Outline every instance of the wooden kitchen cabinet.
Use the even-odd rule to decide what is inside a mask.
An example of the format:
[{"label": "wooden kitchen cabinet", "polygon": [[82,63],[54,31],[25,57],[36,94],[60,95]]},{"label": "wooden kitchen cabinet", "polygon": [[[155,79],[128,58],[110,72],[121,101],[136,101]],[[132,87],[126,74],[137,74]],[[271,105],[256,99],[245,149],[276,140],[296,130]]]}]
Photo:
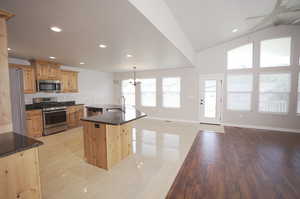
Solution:
[{"label": "wooden kitchen cabinet", "polygon": [[35,71],[33,67],[31,66],[19,65],[15,64],[11,64],[8,66],[12,67],[17,68],[21,70],[22,70],[23,74],[23,80],[24,92],[25,94],[29,94],[36,93],[36,84]]},{"label": "wooden kitchen cabinet", "polygon": [[27,136],[37,138],[42,136],[43,130],[43,124],[42,111],[40,110],[29,110],[31,111],[26,111],[26,118],[27,132]]},{"label": "wooden kitchen cabinet", "polygon": [[61,72],[60,68],[60,64],[59,64],[52,62],[36,60],[32,60],[31,63],[32,65],[35,69],[36,75],[36,79],[39,80],[60,80],[61,78],[60,72]]},{"label": "wooden kitchen cabinet", "polygon": [[81,126],[81,122],[80,120],[84,115],[84,109],[83,105],[79,105],[75,106],[71,106],[67,108],[67,121],[69,128],[71,128]]},{"label": "wooden kitchen cabinet", "polygon": [[14,199],[18,198],[31,199],[41,199],[41,189],[39,168],[38,149],[35,148],[20,152],[12,155],[0,158],[0,199]]},{"label": "wooden kitchen cabinet", "polygon": [[72,71],[61,70],[61,74],[62,88],[62,92],[77,92],[79,91],[78,86],[78,72]]}]

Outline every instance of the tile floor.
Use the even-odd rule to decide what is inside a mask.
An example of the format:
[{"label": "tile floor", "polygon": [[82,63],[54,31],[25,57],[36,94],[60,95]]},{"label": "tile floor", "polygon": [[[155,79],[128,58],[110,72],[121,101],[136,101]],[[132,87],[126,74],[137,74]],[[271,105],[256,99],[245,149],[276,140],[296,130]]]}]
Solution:
[{"label": "tile floor", "polygon": [[43,199],[114,199],[118,198],[127,199],[154,199],[164,198],[176,176],[177,173],[198,131],[203,130],[224,133],[223,127],[219,126],[194,124],[188,123],[170,122],[146,119],[142,119],[135,122],[133,133],[133,155],[126,159],[109,171],[104,170],[93,166],[86,163],[83,158],[83,143],[82,128],[72,129],[62,133],[41,138],[45,144],[39,149],[42,190]]}]

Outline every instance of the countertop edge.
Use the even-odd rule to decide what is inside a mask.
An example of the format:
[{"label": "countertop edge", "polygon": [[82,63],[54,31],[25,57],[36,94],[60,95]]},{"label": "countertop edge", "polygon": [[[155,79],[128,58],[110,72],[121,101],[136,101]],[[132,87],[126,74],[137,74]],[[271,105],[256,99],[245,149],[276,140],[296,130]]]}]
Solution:
[{"label": "countertop edge", "polygon": [[139,117],[126,121],[119,123],[114,123],[99,121],[94,120],[86,118],[82,118],[81,121],[83,121],[95,123],[105,124],[117,126],[117,125],[121,125],[137,120],[142,118],[147,117],[146,113],[145,115],[143,115]]},{"label": "countertop edge", "polygon": [[24,151],[29,150],[33,148],[39,147],[40,146],[44,144],[43,142],[36,140],[38,142],[34,144],[26,147],[17,149],[17,150],[5,152],[5,153],[0,154],[0,159],[14,154]]}]

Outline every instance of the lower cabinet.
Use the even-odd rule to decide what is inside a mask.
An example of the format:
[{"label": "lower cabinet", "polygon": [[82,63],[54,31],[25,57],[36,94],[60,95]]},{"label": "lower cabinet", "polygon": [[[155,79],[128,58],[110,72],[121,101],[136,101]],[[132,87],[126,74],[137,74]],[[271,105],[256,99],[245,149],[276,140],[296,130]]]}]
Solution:
[{"label": "lower cabinet", "polygon": [[37,138],[41,137],[43,132],[43,124],[42,111],[40,110],[32,110],[30,111],[26,111],[26,118],[27,132],[27,136]]},{"label": "lower cabinet", "polygon": [[84,109],[83,105],[79,105],[75,106],[71,106],[67,108],[67,121],[69,128],[71,128],[81,126],[81,122],[80,120],[84,115]]},{"label": "lower cabinet", "polygon": [[100,124],[91,122],[83,121],[84,131],[84,149],[86,161],[90,164],[108,170],[125,158],[132,154],[132,125],[129,123],[122,125],[114,125]]},{"label": "lower cabinet", "polygon": [[14,199],[18,198],[27,199],[41,199],[41,190],[39,168],[38,151],[37,147],[29,150],[17,153],[6,157],[0,158],[0,199]]}]

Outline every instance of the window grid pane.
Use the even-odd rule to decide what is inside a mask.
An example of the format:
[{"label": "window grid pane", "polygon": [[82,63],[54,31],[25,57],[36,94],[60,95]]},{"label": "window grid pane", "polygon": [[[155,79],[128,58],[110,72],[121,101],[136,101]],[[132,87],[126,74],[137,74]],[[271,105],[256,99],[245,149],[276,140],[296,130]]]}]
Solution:
[{"label": "window grid pane", "polygon": [[289,66],[290,64],[291,44],[291,37],[286,37],[284,38],[279,38],[261,41],[260,59],[260,63],[261,67],[272,67]]},{"label": "window grid pane", "polygon": [[152,107],[156,106],[156,79],[141,79],[141,102],[142,106],[147,106]]},{"label": "window grid pane", "polygon": [[289,100],[290,90],[291,78],[289,73],[274,73],[272,74],[260,74],[259,79],[259,89],[260,93],[259,98],[259,111],[261,112],[278,113],[287,113],[289,108]]},{"label": "window grid pane", "polygon": [[251,74],[239,74],[235,75],[228,75],[227,78],[227,110],[244,111],[250,111],[251,109],[251,100],[253,85],[253,75]]},{"label": "window grid pane", "polygon": [[127,80],[123,80],[122,83],[122,96],[126,97],[125,98],[125,103],[128,105],[135,105],[135,87],[130,83],[131,81],[131,79]]},{"label": "window grid pane", "polygon": [[178,77],[173,77],[171,78],[163,78],[162,82],[163,98],[163,107],[174,108],[179,108],[180,106],[180,92],[181,88],[180,83],[180,78]]},{"label": "window grid pane", "polygon": [[227,69],[241,69],[252,68],[253,62],[253,45],[251,42],[250,44],[244,45],[237,48],[231,50],[227,52]]}]

